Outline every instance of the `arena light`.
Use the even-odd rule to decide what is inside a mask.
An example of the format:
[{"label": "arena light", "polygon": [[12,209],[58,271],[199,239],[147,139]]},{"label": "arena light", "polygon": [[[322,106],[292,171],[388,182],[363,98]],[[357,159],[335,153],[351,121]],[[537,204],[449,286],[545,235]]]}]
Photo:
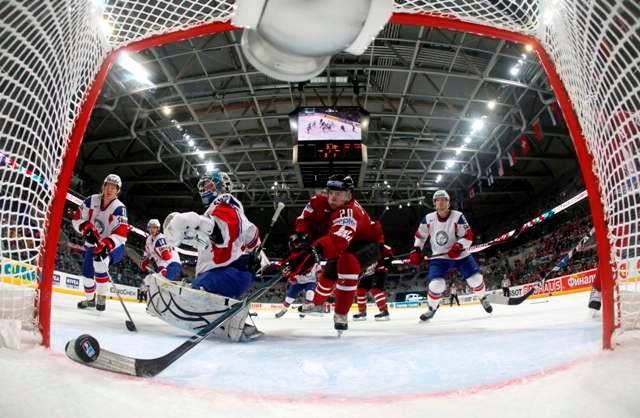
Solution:
[{"label": "arena light", "polygon": [[496,105],[496,100],[489,100],[491,101],[487,102],[487,108],[491,110],[495,109]]},{"label": "arena light", "polygon": [[314,78],[324,71],[333,55],[342,51],[357,55],[363,54],[393,14],[394,0],[327,0],[320,2],[302,2],[298,0],[282,0],[268,2],[264,0],[236,0],[232,21],[233,25],[245,28],[241,40],[241,48],[245,57],[257,69],[271,78],[289,82],[305,81]]},{"label": "arena light", "polygon": [[526,44],[525,47],[525,51],[528,53],[533,51],[533,46],[530,44]]},{"label": "arena light", "polygon": [[193,139],[189,139],[188,141],[188,145],[192,147],[196,144],[195,143]]},{"label": "arena light", "polygon": [[132,78],[139,82],[143,84],[152,85],[154,84],[150,81],[150,74],[141,64],[134,60],[128,52],[124,51],[119,54],[118,64],[130,74]]},{"label": "arena light", "polygon": [[440,173],[436,178],[435,182],[438,183],[440,183],[442,179],[442,175]]},{"label": "arena light", "polygon": [[520,72],[520,67],[517,65],[516,65],[512,67],[511,68],[509,71],[510,75],[515,76],[517,76]]},{"label": "arena light", "polygon": [[464,136],[464,142],[465,144],[469,144],[471,141],[472,140],[470,136],[466,136],[465,138]]},{"label": "arena light", "polygon": [[476,132],[482,130],[484,126],[485,122],[484,122],[483,118],[477,118],[473,120],[471,128],[472,132]]},{"label": "arena light", "polygon": [[210,173],[214,171],[214,164],[211,162],[207,162],[205,166],[207,174],[208,173]]},{"label": "arena light", "polygon": [[455,164],[456,163],[452,160],[447,160],[446,163],[446,168],[448,169],[452,168]]},{"label": "arena light", "polygon": [[172,114],[172,110],[169,106],[165,105],[161,107],[161,112],[166,116],[170,116]]}]

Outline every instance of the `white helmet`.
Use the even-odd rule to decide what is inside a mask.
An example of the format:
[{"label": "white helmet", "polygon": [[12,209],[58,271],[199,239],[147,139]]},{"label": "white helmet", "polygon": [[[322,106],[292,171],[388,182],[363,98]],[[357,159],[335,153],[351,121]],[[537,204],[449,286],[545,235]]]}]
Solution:
[{"label": "white helmet", "polygon": [[152,226],[154,226],[158,228],[160,228],[160,221],[157,219],[150,219],[147,224],[147,229],[148,229]]},{"label": "white helmet", "polygon": [[436,200],[440,198],[444,198],[448,201],[450,201],[450,197],[448,193],[444,190],[437,190],[433,195],[433,202],[435,203]]},{"label": "white helmet", "polygon": [[105,178],[103,182],[103,185],[108,183],[114,185],[120,190],[122,186],[122,182],[121,179],[118,175],[114,174],[110,174],[105,177]]}]

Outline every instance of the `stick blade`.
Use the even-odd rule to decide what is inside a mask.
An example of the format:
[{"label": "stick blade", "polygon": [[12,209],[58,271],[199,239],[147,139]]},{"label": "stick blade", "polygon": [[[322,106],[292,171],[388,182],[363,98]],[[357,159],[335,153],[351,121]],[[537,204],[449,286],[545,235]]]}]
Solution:
[{"label": "stick blade", "polygon": [[67,343],[65,352],[68,357],[75,362],[93,368],[126,375],[137,376],[136,369],[136,359],[115,353],[109,351],[101,348],[96,360],[91,362],[87,362],[81,359],[75,351],[75,338]]}]

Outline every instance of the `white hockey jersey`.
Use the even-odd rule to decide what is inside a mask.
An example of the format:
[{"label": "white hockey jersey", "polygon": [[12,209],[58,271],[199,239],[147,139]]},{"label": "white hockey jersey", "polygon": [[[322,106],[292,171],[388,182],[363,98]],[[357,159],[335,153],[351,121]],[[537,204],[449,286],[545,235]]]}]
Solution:
[{"label": "white hockey jersey", "polygon": [[210,241],[209,245],[204,248],[199,249],[196,270],[196,274],[216,268],[230,265],[243,255],[248,254],[260,244],[259,229],[245,216],[242,204],[231,194],[222,194],[215,199],[203,215],[213,221],[218,232],[215,240]]},{"label": "white hockey jersey", "polygon": [[168,266],[171,262],[176,262],[180,263],[180,259],[178,251],[173,247],[168,244],[164,234],[158,233],[155,237],[149,234],[146,239],[144,254],[144,257],[154,261],[157,267],[162,268]]},{"label": "white hockey jersey", "polygon": [[315,283],[317,280],[317,275],[321,268],[320,263],[316,263],[308,273],[304,274],[300,274],[296,275],[296,283],[300,284]]},{"label": "white hockey jersey", "polygon": [[454,210],[450,210],[448,217],[445,219],[440,218],[436,212],[429,213],[423,217],[419,226],[415,234],[414,246],[422,249],[428,239],[429,239],[433,255],[445,253],[445,254],[437,256],[434,258],[452,259],[446,253],[453,245],[457,241],[463,246],[464,250],[457,259],[463,258],[469,255],[468,250],[473,240],[473,235],[471,229],[466,220],[461,212]]},{"label": "white hockey jersey", "polygon": [[90,221],[94,226],[99,234],[99,240],[106,238],[112,239],[115,248],[125,243],[130,227],[128,223],[126,207],[118,198],[112,200],[106,207],[102,207],[102,194],[94,194],[84,200],[82,205],[76,210],[72,224],[75,230],[81,234],[80,227],[84,222]]}]

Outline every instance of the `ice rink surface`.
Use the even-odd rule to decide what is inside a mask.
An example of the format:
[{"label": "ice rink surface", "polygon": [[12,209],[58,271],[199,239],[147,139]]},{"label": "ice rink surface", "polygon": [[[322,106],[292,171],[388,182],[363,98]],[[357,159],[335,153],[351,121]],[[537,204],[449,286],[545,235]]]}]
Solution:
[{"label": "ice rink surface", "polygon": [[389,322],[350,322],[350,328],[341,339],[336,338],[331,316],[300,319],[293,310],[280,319],[273,318],[274,311],[259,310],[254,322],[267,335],[253,343],[235,344],[211,339],[203,342],[153,380],[122,376],[92,369],[72,362],[64,355],[65,342],[86,332],[96,337],[103,348],[138,357],[158,357],[179,345],[188,335],[146,315],[141,304],[127,304],[140,332],[127,332],[124,314],[117,301],[110,301],[104,313],[76,310],[77,297],[54,294],[51,352],[38,347],[20,351],[0,350],[0,417],[308,417],[312,416],[333,417],[640,417],[640,338],[628,333],[614,352],[601,351],[601,321],[586,308],[587,293],[533,300],[518,306],[495,306],[493,315],[486,314],[479,305],[440,309],[431,323],[418,323],[419,309],[392,309]]}]

